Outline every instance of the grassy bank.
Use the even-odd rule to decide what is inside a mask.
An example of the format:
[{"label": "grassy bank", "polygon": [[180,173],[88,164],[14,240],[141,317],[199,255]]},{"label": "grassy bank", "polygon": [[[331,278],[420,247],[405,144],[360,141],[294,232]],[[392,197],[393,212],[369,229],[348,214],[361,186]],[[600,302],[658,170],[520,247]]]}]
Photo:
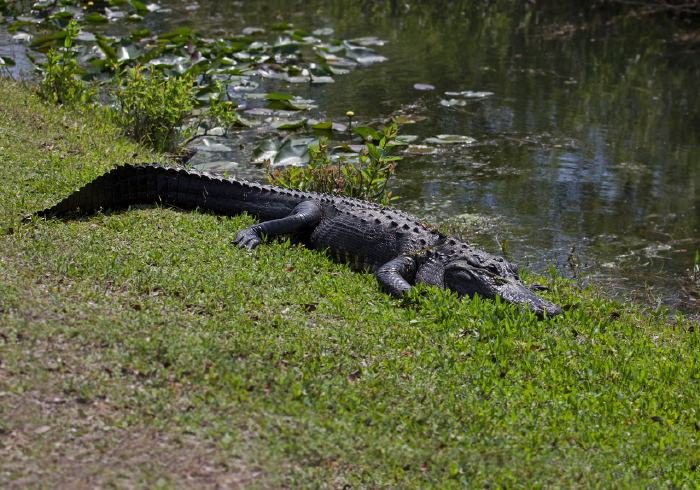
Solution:
[{"label": "grassy bank", "polygon": [[68,221],[21,221],[22,215],[45,208],[113,165],[158,158],[115,136],[115,130],[94,114],[76,114],[42,105],[24,89],[5,80],[0,85],[0,437],[0,485],[12,487],[179,486],[324,487],[513,487],[693,487],[699,484],[700,339],[696,322],[647,314],[633,306],[616,304],[599,291],[581,291],[560,280],[545,279],[553,289],[548,298],[571,307],[563,317],[541,322],[521,310],[492,302],[461,300],[443,291],[429,290],[409,306],[380,293],[373,278],[332,262],[322,255],[278,239],[250,253],[230,246],[236,231],[253,222],[247,217],[228,218],[151,206]]}]

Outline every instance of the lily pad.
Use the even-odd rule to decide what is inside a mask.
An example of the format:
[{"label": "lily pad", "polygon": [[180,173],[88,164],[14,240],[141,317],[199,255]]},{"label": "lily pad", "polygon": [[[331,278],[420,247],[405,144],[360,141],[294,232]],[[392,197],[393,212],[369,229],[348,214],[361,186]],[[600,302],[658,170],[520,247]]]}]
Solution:
[{"label": "lily pad", "polygon": [[445,95],[452,97],[459,96],[467,98],[483,98],[495,95],[491,92],[479,91],[480,92],[470,91],[463,91],[461,92],[445,92]]},{"label": "lily pad", "polygon": [[271,123],[272,127],[279,130],[295,130],[303,127],[306,125],[307,119],[300,119],[302,120],[286,121],[278,120]]},{"label": "lily pad", "polygon": [[427,117],[423,116],[394,116],[396,117],[392,117],[393,121],[398,124],[412,124],[414,123],[423,121],[427,119]]},{"label": "lily pad", "polygon": [[93,12],[85,16],[85,20],[89,22],[96,23],[106,23],[108,22],[108,18],[99,13],[95,12]]},{"label": "lily pad", "polygon": [[260,27],[248,27],[243,29],[243,34],[247,36],[264,34],[265,33],[265,29]]},{"label": "lily pad", "polygon": [[317,138],[301,138],[289,140],[282,146],[272,162],[271,167],[276,168],[291,166],[306,166],[310,159],[309,152],[309,147],[312,145],[318,145],[319,139]]},{"label": "lily pad", "polygon": [[410,145],[406,150],[406,152],[414,154],[433,154],[438,153],[438,150],[434,147],[429,146],[425,145]]},{"label": "lily pad", "polygon": [[265,108],[251,108],[253,109],[244,110],[245,114],[253,116],[269,116],[273,114],[275,112],[271,109]]},{"label": "lily pad", "polygon": [[199,151],[214,152],[225,152],[232,151],[232,148],[228,146],[211,139],[207,138],[202,138],[197,145],[191,147]]},{"label": "lily pad", "polygon": [[272,161],[278,153],[280,148],[277,141],[272,139],[268,139],[262,141],[258,147],[254,150],[252,154],[251,163],[259,164],[269,160]]},{"label": "lily pad", "polygon": [[437,136],[425,139],[425,143],[436,144],[472,144],[477,141],[473,138],[468,136],[460,135],[437,135]]},{"label": "lily pad", "polygon": [[467,101],[463,99],[451,99],[447,100],[442,100],[441,99],[440,104],[447,107],[461,106],[465,106],[467,103]]},{"label": "lily pad", "polygon": [[395,138],[394,143],[396,145],[406,145],[415,141],[419,138],[417,135],[407,135],[401,134]]},{"label": "lily pad", "polygon": [[294,95],[279,93],[269,93],[264,96],[266,99],[271,100],[290,100],[295,98],[295,96]]},{"label": "lily pad", "polygon": [[362,127],[357,127],[352,129],[365,140],[369,140],[380,141],[383,135],[378,131],[373,128],[366,126]]},{"label": "lily pad", "polygon": [[222,174],[237,171],[240,164],[234,161],[222,160],[215,161],[207,161],[199,163],[195,163],[192,167],[198,170],[203,171],[208,171],[214,173]]},{"label": "lily pad", "polygon": [[434,90],[435,88],[435,86],[428,84],[416,83],[415,85],[414,83],[414,88],[418,90]]},{"label": "lily pad", "polygon": [[351,43],[347,41],[343,43],[347,57],[361,64],[370,64],[387,60],[388,59],[375,51],[369,48]]}]

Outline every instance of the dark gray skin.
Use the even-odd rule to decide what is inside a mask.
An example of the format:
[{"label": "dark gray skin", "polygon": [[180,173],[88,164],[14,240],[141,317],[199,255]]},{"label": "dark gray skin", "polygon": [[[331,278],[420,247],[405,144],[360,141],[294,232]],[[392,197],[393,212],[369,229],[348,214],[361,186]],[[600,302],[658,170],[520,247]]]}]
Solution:
[{"label": "dark gray skin", "polygon": [[194,170],[151,165],[125,165],[97,178],[52,207],[36,214],[46,217],[78,212],[87,213],[102,209],[118,209],[134,204],[162,203],[183,208],[198,208],[226,215],[249,213],[263,222],[240,231],[233,242],[239,246],[250,250],[263,243],[263,237],[295,233],[311,248],[327,252],[338,261],[350,263],[360,270],[368,269],[374,272],[382,289],[393,296],[399,297],[419,283],[450,289],[464,296],[478,295],[490,299],[498,297],[507,302],[523,306],[541,318],[550,317],[564,313],[559,306],[540,297],[520,280],[516,266],[499,257],[488,254],[454,238],[442,235],[407,213],[360,200],[318,193],[300,191],[225,178]]}]

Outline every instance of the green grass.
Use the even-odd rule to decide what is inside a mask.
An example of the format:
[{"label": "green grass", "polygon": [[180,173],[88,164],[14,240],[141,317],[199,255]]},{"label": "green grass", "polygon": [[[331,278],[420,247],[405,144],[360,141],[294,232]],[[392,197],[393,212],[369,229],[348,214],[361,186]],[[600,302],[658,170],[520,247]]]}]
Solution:
[{"label": "green grass", "polygon": [[149,206],[66,221],[20,221],[24,215],[45,208],[115,164],[158,158],[124,140],[97,114],[77,114],[42,105],[24,89],[5,80],[0,85],[0,475],[0,487],[200,487],[335,488],[431,487],[584,488],[695,487],[699,484],[700,341],[697,320],[653,315],[631,304],[617,304],[600,291],[581,290],[561,280],[549,279],[549,299],[572,307],[563,317],[541,322],[522,310],[494,302],[461,300],[449,293],[430,289],[403,303],[381,293],[371,275],[359,274],[288,241],[277,240],[248,253],[230,245],[236,231],[252,223],[249,217],[228,218]]}]

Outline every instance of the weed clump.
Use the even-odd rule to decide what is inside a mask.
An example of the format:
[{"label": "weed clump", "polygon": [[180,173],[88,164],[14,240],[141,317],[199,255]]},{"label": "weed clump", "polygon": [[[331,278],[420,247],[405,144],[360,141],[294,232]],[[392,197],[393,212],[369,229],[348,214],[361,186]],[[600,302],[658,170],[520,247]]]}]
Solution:
[{"label": "weed clump", "polygon": [[47,54],[46,62],[36,66],[42,75],[42,79],[36,87],[36,91],[41,98],[52,103],[70,106],[89,104],[93,102],[97,91],[82,80],[80,76],[88,73],[80,67],[76,57],[76,53],[73,49],[73,43],[80,33],[81,29],[75,20],[71,20],[65,28],[63,46],[57,49],[50,49]]},{"label": "weed clump", "polygon": [[387,182],[394,174],[399,157],[389,155],[396,145],[397,124],[384,128],[382,133],[375,134],[372,139],[378,139],[378,144],[366,143],[366,148],[362,150],[358,162],[348,161],[334,161],[330,158],[327,141],[323,140],[316,146],[310,146],[310,160],[306,167],[293,166],[282,169],[271,170],[269,160],[266,164],[268,179],[272,184],[281,186],[344,196],[379,202],[386,205],[397,197],[387,190]]},{"label": "weed clump", "polygon": [[153,68],[146,69],[140,65],[121,73],[116,79],[116,87],[113,91],[115,103],[110,114],[125,135],[138,142],[159,152],[176,153],[181,149],[184,141],[191,137],[195,129],[184,125],[192,115],[196,101],[193,90],[194,78],[189,75],[166,77],[156,73]]}]

